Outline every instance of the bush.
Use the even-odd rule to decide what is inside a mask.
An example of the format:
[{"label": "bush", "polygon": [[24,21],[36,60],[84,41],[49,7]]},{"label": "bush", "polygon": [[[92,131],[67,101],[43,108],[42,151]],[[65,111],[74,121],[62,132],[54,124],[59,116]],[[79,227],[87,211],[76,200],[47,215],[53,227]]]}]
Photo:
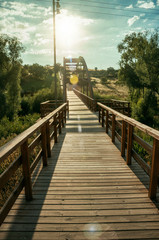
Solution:
[{"label": "bush", "polygon": [[132,103],[132,117],[133,117],[137,120],[147,125],[152,126],[154,125],[154,117],[156,113],[157,109],[157,99],[156,97],[151,91],[147,90],[145,96],[141,98],[138,101],[136,105],[136,103]]},{"label": "bush", "polygon": [[101,82],[104,86],[107,82],[107,77],[102,77],[101,80]]},{"label": "bush", "polygon": [[20,116],[24,116],[29,114],[32,113],[32,108],[31,103],[32,97],[23,97],[21,103],[21,111],[19,113]]},{"label": "bush", "polygon": [[51,90],[49,89],[41,89],[43,90],[39,90],[33,97],[32,106],[32,111],[35,112],[40,113],[40,103],[48,100],[54,99],[54,97]]},{"label": "bush", "polygon": [[18,117],[13,121],[8,121],[10,120],[6,117],[3,118],[0,122],[0,140],[3,136],[3,138],[6,138],[10,136],[15,134],[19,134],[28,128],[35,123],[40,116],[38,115],[40,114],[36,114],[30,115],[29,113],[29,115]]}]

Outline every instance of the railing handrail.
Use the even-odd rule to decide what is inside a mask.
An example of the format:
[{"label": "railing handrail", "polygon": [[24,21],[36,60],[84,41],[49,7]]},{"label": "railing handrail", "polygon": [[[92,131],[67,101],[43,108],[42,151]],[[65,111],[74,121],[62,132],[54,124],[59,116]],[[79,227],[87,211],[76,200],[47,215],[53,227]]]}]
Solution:
[{"label": "railing handrail", "polygon": [[158,141],[159,139],[159,131],[144,124],[143,124],[138,121],[123,114],[109,107],[105,106],[106,105],[99,103],[101,102],[97,102],[97,106],[98,105],[104,109],[111,112],[113,114],[119,117],[126,122],[130,124],[134,127],[136,127],[140,130],[149,135],[157,139]]},{"label": "railing handrail", "polygon": [[74,88],[73,89],[74,91],[79,93],[81,95],[88,98],[89,99],[93,101],[96,101],[94,99],[86,95]]},{"label": "railing handrail", "polygon": [[128,101],[119,100],[115,99],[109,99],[99,98],[94,99],[98,102],[99,101],[103,101],[107,102],[105,101],[110,102],[114,102],[121,103],[130,104],[130,102]]},{"label": "railing handrail", "polygon": [[[104,105],[99,102],[97,102],[97,106],[99,107],[99,123],[101,119],[102,121],[102,127],[106,127],[106,133],[108,133],[108,131],[109,127],[112,133],[111,135],[112,141],[114,144],[115,142],[115,138],[116,136],[121,143],[121,157],[125,156],[125,149],[127,144],[127,150],[126,163],[131,166],[131,157],[133,156],[134,158],[141,166],[150,176],[149,192],[148,194],[151,199],[155,198],[156,196],[158,182],[159,174],[159,131],[139,122],[139,121],[136,120],[126,116],[124,114],[120,113],[113,109]],[[148,152],[151,154],[151,162],[152,160],[151,168],[146,164],[140,155],[138,155],[133,146],[133,141],[135,141],[141,146]],[[133,132],[134,127],[147,134],[152,137],[153,137],[153,147],[144,141],[135,134]],[[116,130],[116,123],[121,129],[121,133],[122,131],[121,137],[120,135]],[[112,126],[110,126],[110,121],[112,121]],[[118,122],[122,120],[122,124]],[[120,119],[116,120],[116,118],[117,117]],[[127,133],[127,138],[126,135],[126,131]],[[109,115],[111,114],[112,116]]]},{"label": "railing handrail", "polygon": [[[9,195],[7,194],[5,202],[0,210],[0,226],[3,221],[24,187],[25,187],[25,194],[26,200],[33,200],[31,175],[34,171],[39,161],[42,160],[43,166],[47,166],[47,161],[48,157],[51,157],[51,141],[54,137],[54,143],[57,143],[58,134],[61,134],[62,130],[62,127],[64,127],[66,122],[66,114],[68,107],[68,102],[63,104],[43,118],[26,130],[0,148],[0,163],[5,161],[11,155],[16,151],[19,157],[13,156],[13,161],[8,165],[0,175],[0,189],[2,189],[5,185],[14,175],[16,171],[20,171],[18,183],[11,187],[11,192],[9,192]],[[33,156],[32,154],[34,149],[36,149]]]},{"label": "railing handrail", "polygon": [[59,107],[55,110],[46,116],[30,127],[17,136],[1,147],[0,148],[0,164],[2,160],[7,157],[17,148],[25,142],[25,140],[29,138],[32,134],[42,127],[46,122],[56,115],[58,111],[67,105],[67,103],[65,103]]},{"label": "railing handrail", "polygon": [[123,100],[125,101],[122,100],[112,99],[111,100],[111,101],[116,102],[122,103],[126,103],[129,104],[131,102],[127,101]]}]

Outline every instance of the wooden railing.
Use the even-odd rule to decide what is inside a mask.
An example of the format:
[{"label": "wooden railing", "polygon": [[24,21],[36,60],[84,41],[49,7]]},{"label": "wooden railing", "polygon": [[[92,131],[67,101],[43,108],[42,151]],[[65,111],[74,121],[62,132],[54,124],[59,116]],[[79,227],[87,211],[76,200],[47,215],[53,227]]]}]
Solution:
[{"label": "wooden railing", "polygon": [[[0,224],[2,223],[17,198],[24,187],[25,187],[25,192],[26,200],[32,200],[33,196],[32,195],[32,189],[31,176],[33,172],[42,157],[43,162],[43,166],[47,166],[47,158],[51,156],[51,139],[54,138],[54,142],[57,143],[58,132],[60,135],[61,130],[64,125],[66,121],[66,115],[67,103],[65,103],[58,108],[42,119],[22,133],[0,148],[0,162],[1,164],[9,158],[15,151],[20,152],[19,156],[10,164],[0,176],[0,189],[2,190],[18,169],[22,168],[21,172],[22,176],[20,181],[14,188],[3,206],[0,211]],[[34,159],[30,162],[33,151],[34,149]],[[38,145],[38,149],[35,155],[35,148],[37,149]]]},{"label": "wooden railing", "polygon": [[[126,101],[117,100],[113,99],[105,100],[107,99],[96,99],[96,101],[101,103],[121,113],[128,116],[131,116],[131,113],[130,102]],[[97,111],[98,109],[98,104],[97,106]]]},{"label": "wooden railing", "polygon": [[96,111],[96,102],[93,98],[89,97],[86,95],[82,93],[76,89],[74,88],[73,90],[75,93],[85,104],[91,111]]},{"label": "wooden railing", "polygon": [[96,99],[98,100],[89,97],[76,89],[73,89],[75,93],[87,106],[90,110],[95,112],[99,110],[98,109],[97,101],[102,103],[115,110],[124,114],[125,115],[130,116],[131,113],[130,104],[128,101],[123,101],[111,99],[110,100],[100,99]]},{"label": "wooden railing", "polygon": [[[112,142],[115,143],[115,136],[121,143],[121,156],[125,156],[126,151],[126,161],[128,165],[131,165],[131,159],[132,157],[137,161],[150,177],[149,192],[149,197],[153,200],[156,196],[158,182],[159,172],[159,131],[158,131],[143,124],[114,110],[98,102],[97,104],[99,108],[99,122],[104,126],[107,134],[110,129],[111,133]],[[151,167],[145,162],[139,154],[134,150],[133,145],[134,141],[135,142],[140,145],[151,157]],[[139,130],[144,133],[152,137],[153,141],[153,146],[150,145],[141,138],[135,134],[135,130]],[[121,135],[117,132],[117,128],[121,130]],[[127,151],[124,150],[127,149]]]},{"label": "wooden railing", "polygon": [[[63,100],[56,100],[58,101],[53,100],[49,100],[44,102],[43,101],[40,105],[40,109],[41,115],[42,118],[54,110],[58,107],[63,104]],[[67,112],[69,112],[69,103],[67,100]]]}]

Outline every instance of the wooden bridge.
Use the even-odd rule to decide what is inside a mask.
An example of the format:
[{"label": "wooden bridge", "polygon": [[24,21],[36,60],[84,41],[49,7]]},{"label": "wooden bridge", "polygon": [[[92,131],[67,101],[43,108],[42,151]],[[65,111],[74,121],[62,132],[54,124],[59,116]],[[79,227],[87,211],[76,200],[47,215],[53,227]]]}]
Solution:
[{"label": "wooden bridge", "polygon": [[[23,134],[19,136],[0,151],[1,161],[14,151],[17,147],[21,146],[21,155],[18,166],[23,165],[24,177],[1,211],[1,218],[0,239],[18,240],[23,239],[28,240],[32,239],[69,240],[85,240],[128,239],[159,239],[159,213],[157,208],[148,196],[148,192],[151,198],[157,195],[157,186],[158,168],[156,163],[152,163],[150,185],[148,190],[149,180],[148,176],[134,160],[131,166],[127,165],[121,154],[120,150],[112,142],[117,141],[115,135],[114,115],[117,111],[107,108],[104,115],[104,106],[99,102],[99,120],[106,129],[102,127],[98,120],[97,114],[91,112],[88,108],[79,98],[84,100],[83,95],[76,91],[76,94],[71,91],[68,92],[69,108],[69,117],[67,120],[66,128],[61,128],[64,126],[66,118],[66,104],[64,104],[55,111],[42,119],[36,125],[25,132],[25,139]],[[131,152],[132,142],[130,136],[132,128],[128,125],[128,137],[127,142],[124,146],[125,133],[122,127],[121,151],[123,156],[125,155],[125,149],[127,145],[127,164],[131,164]],[[42,145],[42,149],[30,167],[26,157],[41,140]],[[1,177],[1,182],[0,186],[2,187],[13,170],[17,169],[17,160],[8,174],[4,173]],[[25,144],[31,134],[41,128],[41,137],[38,135],[30,145]],[[157,159],[155,154],[158,154],[158,141],[155,137],[157,131],[153,133],[155,141],[152,160]],[[111,136],[107,135],[108,129],[108,110],[112,119]],[[86,104],[92,107],[91,99],[88,99]],[[48,130],[53,126],[53,131],[48,134]],[[51,141],[52,151],[49,144],[52,136],[54,139]],[[117,118],[125,116],[118,113]],[[20,192],[25,184],[25,191]],[[40,160],[42,155],[43,161],[43,165]],[[58,135],[58,143],[54,144],[57,140]],[[125,121],[130,119],[125,117]],[[59,130],[60,135],[56,134]]]}]

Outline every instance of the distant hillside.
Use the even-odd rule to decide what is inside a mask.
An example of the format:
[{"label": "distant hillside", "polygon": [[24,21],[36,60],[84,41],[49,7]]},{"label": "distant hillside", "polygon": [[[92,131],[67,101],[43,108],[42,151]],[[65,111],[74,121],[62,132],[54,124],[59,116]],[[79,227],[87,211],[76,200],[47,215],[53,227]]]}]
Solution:
[{"label": "distant hillside", "polygon": [[92,81],[93,88],[95,95],[96,96],[100,95],[101,97],[108,98],[113,98],[123,100],[128,100],[129,91],[127,86],[119,84],[118,79],[114,79],[112,80],[108,79],[105,83],[102,83],[102,80],[99,78],[91,77],[91,81]]}]

